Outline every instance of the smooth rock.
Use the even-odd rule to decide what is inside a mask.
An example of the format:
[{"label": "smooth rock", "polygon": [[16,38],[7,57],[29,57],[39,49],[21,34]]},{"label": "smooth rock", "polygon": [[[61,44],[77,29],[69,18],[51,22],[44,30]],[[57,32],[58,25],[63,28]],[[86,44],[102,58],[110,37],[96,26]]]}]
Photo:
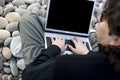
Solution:
[{"label": "smooth rock", "polygon": [[40,9],[40,16],[45,17],[46,17],[46,10],[44,9]]},{"label": "smooth rock", "polygon": [[8,80],[13,80],[13,79],[12,75],[9,75],[8,78]]},{"label": "smooth rock", "polygon": [[4,17],[0,17],[0,28],[5,28],[8,24],[7,18],[6,20]]},{"label": "smooth rock", "polygon": [[27,13],[30,13],[30,11],[25,9],[20,8],[16,8],[15,11],[16,12],[20,14],[21,16]]},{"label": "smooth rock", "polygon": [[10,63],[8,62],[4,62],[4,64],[3,62],[4,66],[9,67],[10,65]]},{"label": "smooth rock", "polygon": [[4,8],[5,4],[5,0],[0,0],[0,6],[3,6]]},{"label": "smooth rock", "polygon": [[94,26],[96,22],[97,24],[97,18],[94,16],[92,16],[92,23]]},{"label": "smooth rock", "polygon": [[11,12],[7,14],[6,14],[5,18],[10,22],[16,22],[20,21],[21,17],[20,14],[19,14],[16,12]]},{"label": "smooth rock", "polygon": [[9,23],[6,27],[6,31],[7,29],[10,33],[11,32],[18,30],[18,22],[13,22]]},{"label": "smooth rock", "polygon": [[6,30],[0,29],[0,40],[4,40],[10,37],[10,32]]},{"label": "smooth rock", "polygon": [[12,38],[13,37],[11,37],[7,38],[4,42],[4,46],[6,46],[10,45]]},{"label": "smooth rock", "polygon": [[12,72],[11,71],[9,67],[5,67],[4,66],[3,71],[8,74]]},{"label": "smooth rock", "polygon": [[99,23],[96,23],[95,26],[96,31],[97,30],[99,25]]},{"label": "smooth rock", "polygon": [[0,15],[4,14],[3,13],[3,7],[0,6]]},{"label": "smooth rock", "polygon": [[22,44],[21,46],[21,40],[20,36],[17,36],[13,37],[11,42],[10,47],[13,57],[14,56],[18,58],[22,58],[23,56],[23,52],[22,54],[21,48]]},{"label": "smooth rock", "polygon": [[2,51],[3,57],[6,59],[10,59],[11,57],[11,51],[8,47],[4,47]]},{"label": "smooth rock", "polygon": [[17,8],[26,9],[27,9],[27,6],[29,5],[21,5]]},{"label": "smooth rock", "polygon": [[10,61],[10,66],[11,72],[13,76],[18,76],[18,72],[17,63],[15,58],[12,58]]},{"label": "smooth rock", "polygon": [[30,4],[38,2],[40,2],[40,0],[23,0],[25,3]]},{"label": "smooth rock", "polygon": [[15,31],[12,33],[12,37],[19,36],[20,34],[20,32],[19,31]]},{"label": "smooth rock", "polygon": [[8,3],[4,9],[4,11],[3,15],[4,17],[7,13],[11,12],[14,12],[15,11],[15,7],[10,3],[9,4]]},{"label": "smooth rock", "polygon": [[5,3],[8,3],[12,1],[13,0],[5,0]]},{"label": "smooth rock", "polygon": [[25,64],[24,59],[21,59],[17,62],[17,66],[20,70],[24,70],[25,68]]},{"label": "smooth rock", "polygon": [[47,5],[43,5],[42,4],[41,9],[45,9],[46,10],[47,9]]},{"label": "smooth rock", "polygon": [[43,0],[42,3],[42,4],[47,5],[48,5],[48,0]]},{"label": "smooth rock", "polygon": [[41,9],[41,7],[40,3],[34,3],[30,5],[29,5],[27,9],[27,10],[32,11],[33,8],[36,7],[39,9]]},{"label": "smooth rock", "polygon": [[3,57],[0,53],[0,70],[4,69],[3,68],[3,58],[1,57]]},{"label": "smooth rock", "polygon": [[40,14],[40,10],[36,7],[34,7],[31,12],[39,15]]},{"label": "smooth rock", "polygon": [[5,74],[2,76],[2,80],[8,80],[8,75]]},{"label": "smooth rock", "polygon": [[21,0],[13,0],[12,3],[13,5],[19,7],[21,5],[25,5],[25,2]]}]

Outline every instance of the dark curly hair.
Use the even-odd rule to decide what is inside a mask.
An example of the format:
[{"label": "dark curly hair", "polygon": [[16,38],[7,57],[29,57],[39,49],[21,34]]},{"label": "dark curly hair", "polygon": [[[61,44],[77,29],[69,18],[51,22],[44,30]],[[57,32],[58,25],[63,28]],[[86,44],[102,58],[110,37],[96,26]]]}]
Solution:
[{"label": "dark curly hair", "polygon": [[[109,34],[110,35],[115,35],[119,37],[120,37],[120,0],[107,0],[102,13],[101,16],[100,21],[106,20],[108,22]],[[119,71],[120,73],[120,46],[107,46],[106,49],[109,53],[109,60],[110,64],[112,64],[114,68],[114,70],[118,72]]]}]

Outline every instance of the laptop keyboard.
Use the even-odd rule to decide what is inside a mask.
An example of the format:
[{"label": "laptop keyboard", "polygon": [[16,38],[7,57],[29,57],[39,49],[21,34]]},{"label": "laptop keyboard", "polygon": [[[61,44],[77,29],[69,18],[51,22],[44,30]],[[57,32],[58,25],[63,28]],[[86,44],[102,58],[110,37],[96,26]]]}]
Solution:
[{"label": "laptop keyboard", "polygon": [[[74,47],[75,49],[75,47],[74,43],[70,40],[66,39],[65,42],[65,44],[68,44]],[[51,41],[50,37],[46,37],[47,42],[47,46],[50,46],[52,44]],[[88,49],[89,51],[90,49],[88,42],[85,42]],[[71,51],[68,47],[66,50],[67,51]]]}]

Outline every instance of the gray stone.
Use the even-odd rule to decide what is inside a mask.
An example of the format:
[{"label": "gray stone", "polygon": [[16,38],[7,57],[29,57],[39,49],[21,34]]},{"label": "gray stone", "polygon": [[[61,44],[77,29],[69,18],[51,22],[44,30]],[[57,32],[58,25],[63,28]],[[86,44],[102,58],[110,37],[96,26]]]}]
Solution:
[{"label": "gray stone", "polygon": [[7,38],[4,42],[4,46],[6,46],[10,45],[12,38],[13,37],[11,37]]},{"label": "gray stone", "polygon": [[20,8],[16,8],[15,11],[16,12],[20,14],[21,16],[26,13],[30,13],[30,11],[25,9]]},{"label": "gray stone", "polygon": [[20,32],[19,31],[15,31],[12,33],[12,37],[19,36],[20,36]]},{"label": "gray stone", "polygon": [[21,0],[13,0],[12,3],[13,5],[19,7],[21,5],[25,5],[25,2]]},{"label": "gray stone", "polygon": [[18,22],[13,22],[9,23],[6,27],[6,31],[7,29],[10,33],[11,32],[18,30]]},{"label": "gray stone", "polygon": [[43,0],[42,4],[47,5],[48,5],[48,0]]},{"label": "gray stone", "polygon": [[0,6],[0,15],[4,14],[3,13],[3,7]]},{"label": "gray stone", "polygon": [[24,70],[25,68],[25,64],[24,59],[20,59],[19,61],[18,59],[17,66],[20,70]]},{"label": "gray stone", "polygon": [[4,17],[0,17],[0,28],[5,28],[8,24],[7,18],[6,20]]},{"label": "gray stone", "polygon": [[9,21],[7,22],[16,22],[20,21],[21,17],[19,13],[15,12],[11,12],[7,14],[6,14],[5,18]]},{"label": "gray stone", "polygon": [[25,3],[30,4],[38,2],[40,2],[40,0],[23,0]]},{"label": "gray stone", "polygon": [[10,32],[6,30],[0,29],[0,40],[5,40],[10,37]]},{"label": "gray stone", "polygon": [[20,36],[17,36],[13,37],[11,42],[10,47],[13,57],[14,56],[18,58],[22,58],[23,56],[23,52],[22,54],[21,48],[22,44],[21,46],[21,40]]},{"label": "gray stone", "polygon": [[4,47],[2,51],[3,57],[6,59],[10,59],[11,57],[11,52],[10,48],[6,47]]},{"label": "gray stone", "polygon": [[40,3],[34,3],[30,5],[29,5],[27,9],[27,10],[32,11],[33,8],[36,7],[39,9],[41,9],[41,7]]},{"label": "gray stone", "polygon": [[0,70],[4,69],[3,68],[3,59],[1,53],[0,55]]},{"label": "gray stone", "polygon": [[5,67],[4,66],[3,71],[8,74],[12,72],[11,71],[9,67]]},{"label": "gray stone", "polygon": [[45,17],[46,17],[46,10],[44,9],[40,9],[40,16]]},{"label": "gray stone", "polygon": [[5,0],[0,0],[0,6],[5,6]]},{"label": "gray stone", "polygon": [[4,66],[9,67],[10,65],[10,63],[8,62],[4,62]]},{"label": "gray stone", "polygon": [[5,0],[5,3],[8,3],[12,1],[13,0]]},{"label": "gray stone", "polygon": [[2,80],[8,80],[8,75],[5,74],[2,76]]},{"label": "gray stone", "polygon": [[6,6],[4,9],[4,11],[3,15],[4,17],[7,13],[11,12],[14,12],[15,11],[15,7],[10,3],[7,5]]},{"label": "gray stone", "polygon": [[13,76],[18,76],[18,72],[17,63],[15,58],[12,58],[10,61],[10,66],[11,72]]}]

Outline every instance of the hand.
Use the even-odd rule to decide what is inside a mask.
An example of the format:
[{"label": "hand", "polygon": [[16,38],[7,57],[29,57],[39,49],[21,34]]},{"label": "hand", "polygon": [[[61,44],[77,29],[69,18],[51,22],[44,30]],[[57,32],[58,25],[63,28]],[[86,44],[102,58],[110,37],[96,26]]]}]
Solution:
[{"label": "hand", "polygon": [[73,38],[72,40],[75,46],[75,48],[70,45],[67,46],[74,52],[74,53],[84,55],[88,54],[89,51],[84,43],[77,38]]},{"label": "hand", "polygon": [[59,36],[59,37],[54,38],[56,39],[51,38],[52,44],[53,45],[54,45],[58,46],[61,50],[61,52],[64,52],[66,50],[67,46],[65,43],[65,39],[63,39],[63,38]]}]

